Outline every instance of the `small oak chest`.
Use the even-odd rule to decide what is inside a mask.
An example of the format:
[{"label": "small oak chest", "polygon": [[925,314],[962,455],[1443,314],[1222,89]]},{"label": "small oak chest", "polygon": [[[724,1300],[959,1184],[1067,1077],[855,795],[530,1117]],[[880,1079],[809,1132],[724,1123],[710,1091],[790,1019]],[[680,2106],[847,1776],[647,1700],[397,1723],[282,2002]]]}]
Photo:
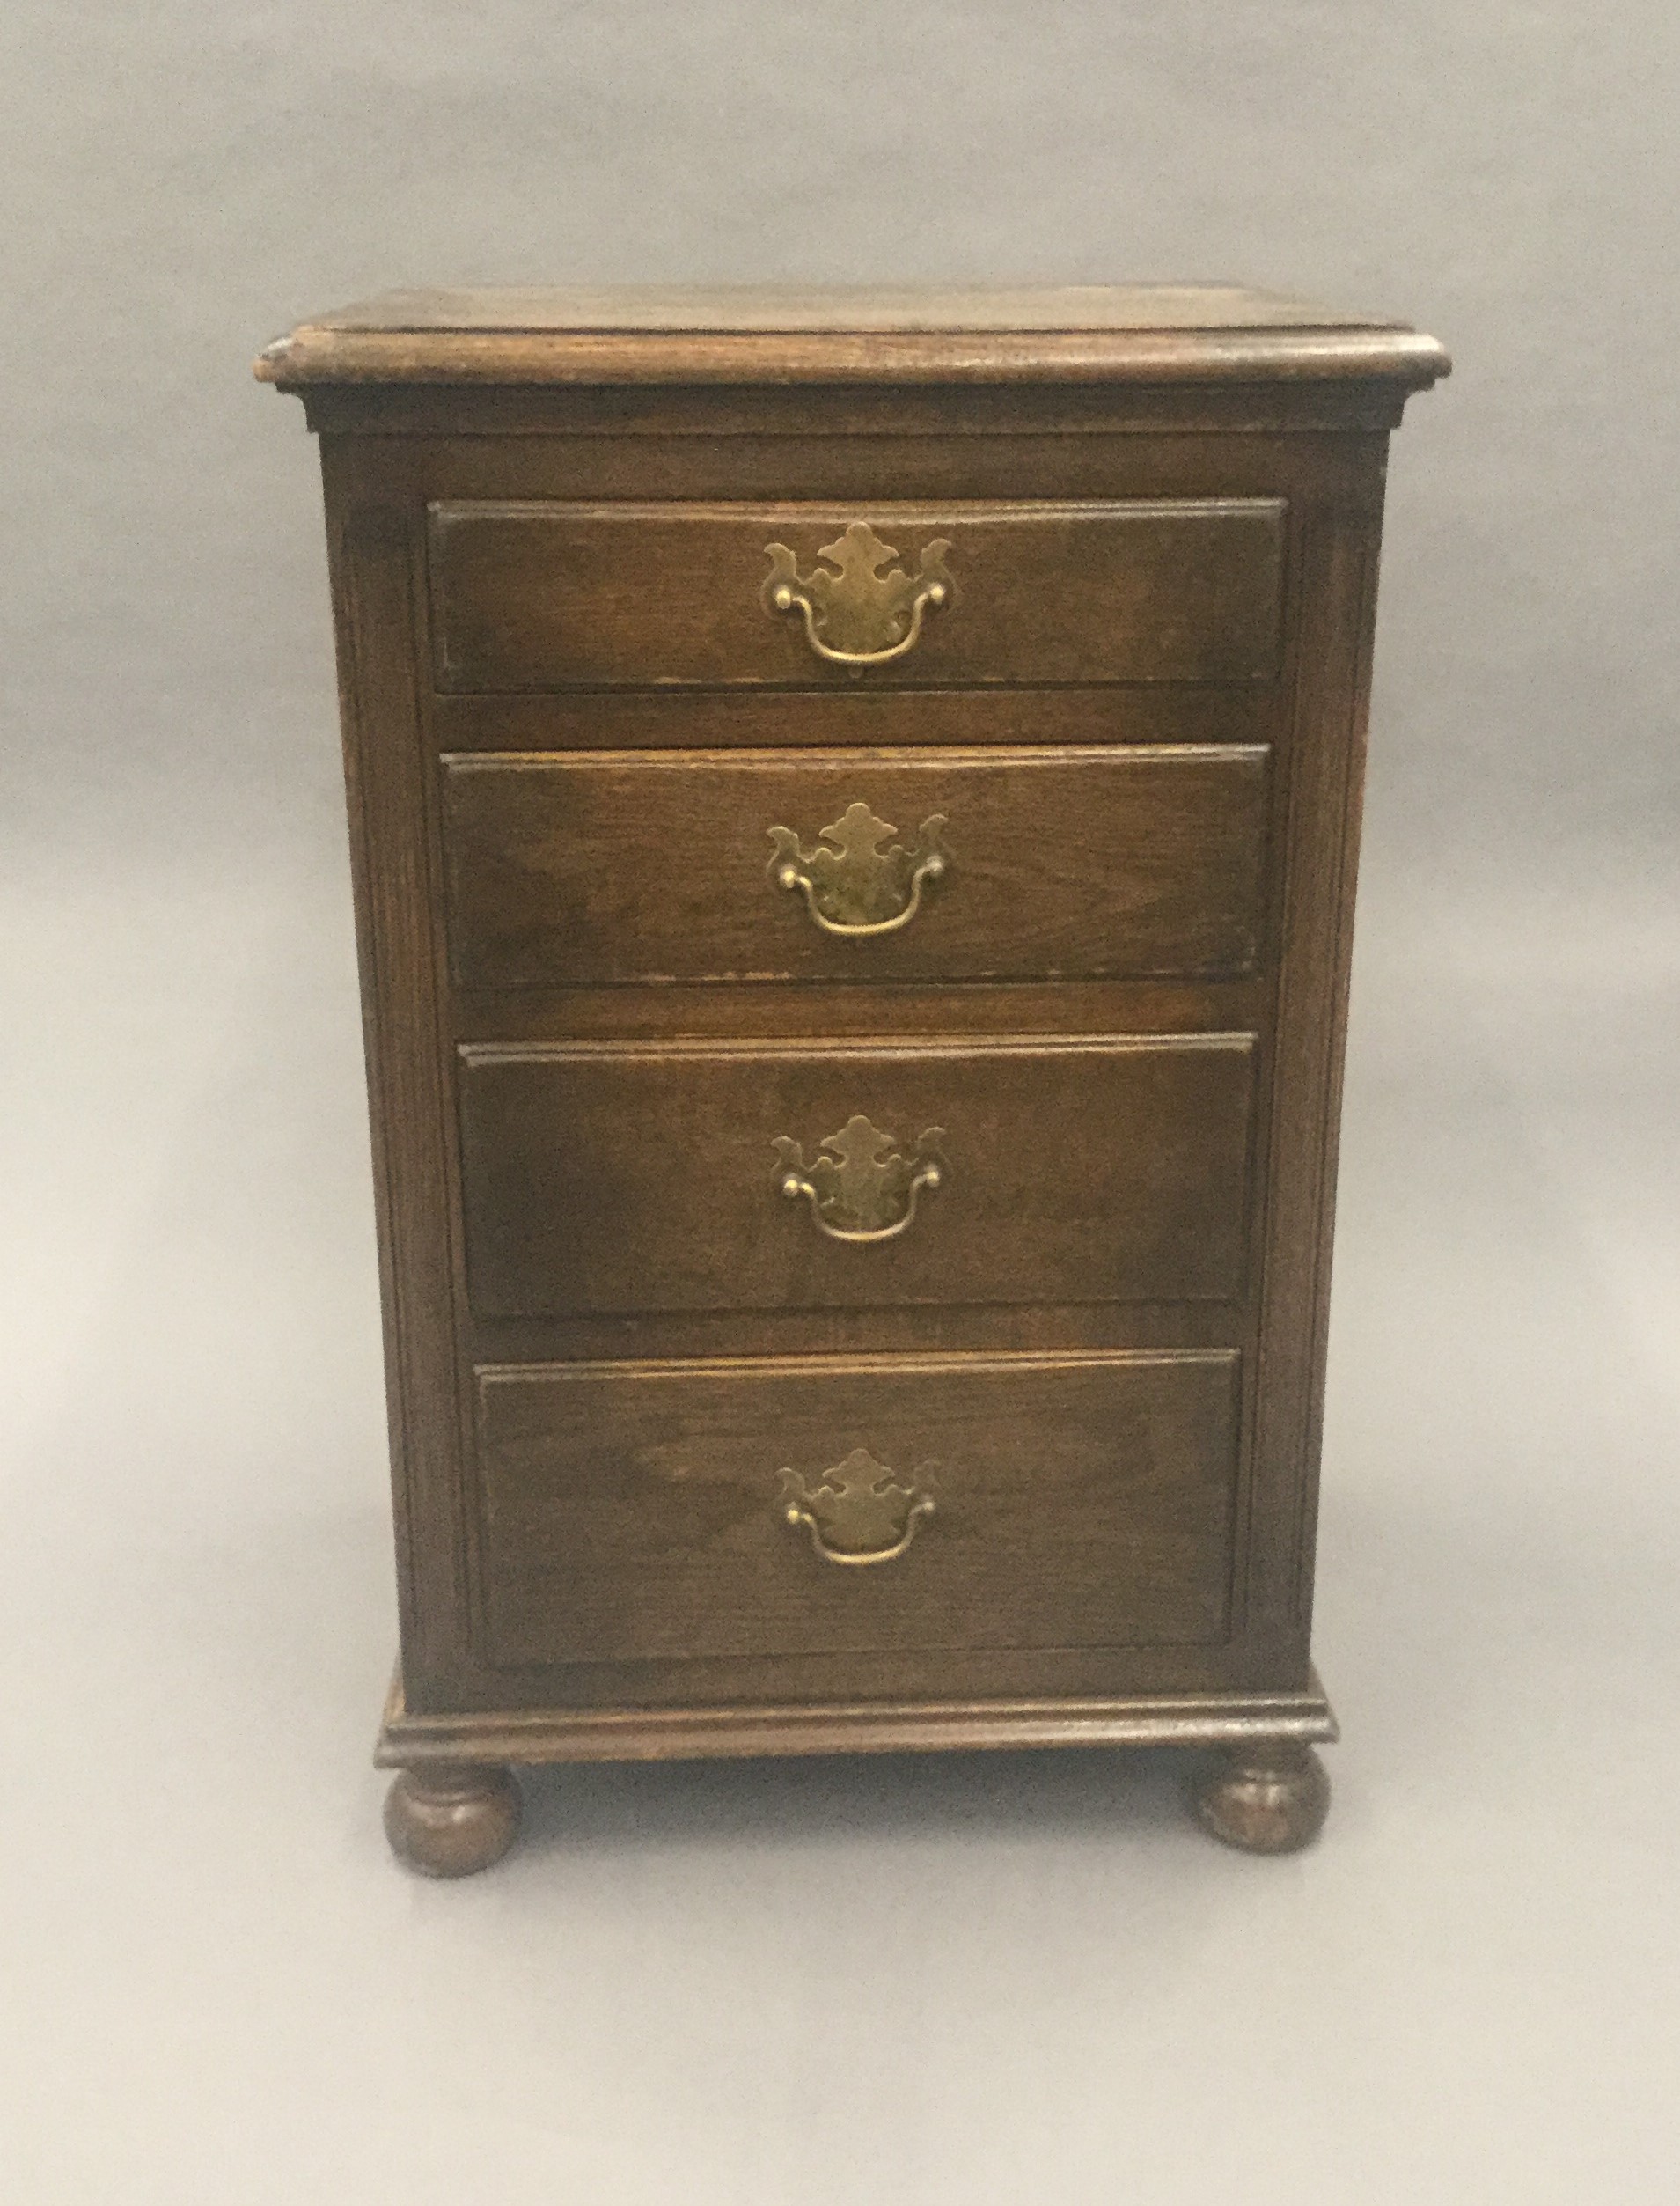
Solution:
[{"label": "small oak chest", "polygon": [[1388,432],[1447,357],[1416,332],[1241,290],[1155,288],[986,293],[561,291],[397,294],[305,324],[260,356],[259,375],[302,395],[323,450],[374,1136],[400,1593],[401,1658],[380,1739],[392,1844],[435,1874],[483,1867],[514,1834],[517,1765],[573,1760],[1163,1740],[1206,1748],[1193,1797],[1217,1835],[1265,1851],[1309,1840],[1328,1798],[1312,1743],[1336,1734],[1308,1651],[1336,1136],[1376,575]]}]

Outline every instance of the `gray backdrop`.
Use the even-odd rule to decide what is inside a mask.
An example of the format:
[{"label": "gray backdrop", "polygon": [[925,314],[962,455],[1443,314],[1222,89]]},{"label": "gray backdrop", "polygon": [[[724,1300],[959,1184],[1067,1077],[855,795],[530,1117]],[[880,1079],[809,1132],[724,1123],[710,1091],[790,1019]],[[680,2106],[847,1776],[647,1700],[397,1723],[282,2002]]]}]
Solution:
[{"label": "gray backdrop", "polygon": [[[6,1504],[0,1708],[0,2188],[15,2201],[358,2206],[603,2200],[615,2206],[1257,2201],[1667,2202],[1675,2186],[1676,1354],[1676,14],[1669,5],[1404,0],[809,6],[11,0],[0,32],[4,327]],[[1457,374],[1413,407],[1394,449],[1338,1257],[1317,1645],[1346,1730],[1324,1845],[1276,1864],[1221,1854],[1178,1821],[1171,1761],[1023,1758],[562,1775],[533,1784],[527,1844],[492,1877],[454,1889],[405,1879],[384,1857],[368,1746],[393,1640],[371,1224],[318,487],[299,409],[248,380],[252,350],[297,316],[394,283],[785,278],[907,282],[1236,277],[1407,315],[1451,344]]]}]

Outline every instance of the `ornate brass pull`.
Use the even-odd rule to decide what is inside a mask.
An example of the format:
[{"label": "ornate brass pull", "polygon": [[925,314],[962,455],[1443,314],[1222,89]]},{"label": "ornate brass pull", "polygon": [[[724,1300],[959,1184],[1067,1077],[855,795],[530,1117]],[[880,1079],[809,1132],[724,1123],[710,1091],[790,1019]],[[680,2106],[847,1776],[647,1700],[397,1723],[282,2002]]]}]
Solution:
[{"label": "ornate brass pull", "polygon": [[[935,1513],[935,1497],[923,1488],[899,1485],[891,1471],[860,1447],[837,1466],[823,1472],[813,1488],[790,1467],[779,1472],[784,1489],[783,1518],[791,1527],[805,1526],[817,1555],[840,1565],[865,1565],[891,1561],[907,1550],[921,1520]],[[912,1479],[924,1479],[938,1467],[931,1461],[917,1466]]]},{"label": "ornate brass pull", "polygon": [[817,1157],[807,1166],[801,1144],[789,1136],[774,1137],[780,1189],[789,1200],[809,1199],[819,1230],[831,1239],[851,1243],[874,1243],[896,1238],[910,1226],[921,1189],[935,1190],[942,1185],[944,1162],[940,1148],[945,1132],[938,1126],[924,1129],[907,1157],[864,1115],[854,1115],[839,1133],[823,1139]]},{"label": "ornate brass pull", "polygon": [[943,879],[950,857],[940,840],[946,816],[934,813],[921,822],[915,848],[908,850],[896,842],[884,850],[879,846],[899,830],[878,818],[862,802],[854,802],[838,820],[821,829],[818,844],[808,852],[794,831],[781,825],[768,829],[775,851],[767,869],[783,890],[802,892],[814,923],[829,935],[855,939],[888,935],[906,926],[919,909],[924,885]]},{"label": "ornate brass pull", "polygon": [[865,521],[854,521],[833,543],[819,548],[819,559],[832,563],[800,577],[794,551],[780,542],[765,547],[772,569],[762,587],[761,602],[772,614],[801,612],[810,646],[826,660],[853,667],[883,664],[906,654],[918,641],[926,608],[945,606],[955,591],[943,555],[951,548],[948,539],[935,539],[924,548],[914,576],[896,566],[882,575],[882,563],[899,556]]}]

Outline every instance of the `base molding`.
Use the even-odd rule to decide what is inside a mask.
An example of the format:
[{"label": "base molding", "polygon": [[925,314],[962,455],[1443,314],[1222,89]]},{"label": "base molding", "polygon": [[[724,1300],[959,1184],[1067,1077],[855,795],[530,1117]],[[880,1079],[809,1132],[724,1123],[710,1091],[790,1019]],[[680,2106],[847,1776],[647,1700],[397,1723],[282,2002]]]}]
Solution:
[{"label": "base molding", "polygon": [[387,1699],[374,1758],[381,1768],[419,1768],[429,1764],[526,1765],[913,1751],[1127,1746],[1236,1746],[1264,1741],[1333,1743],[1339,1729],[1315,1673],[1299,1693],[1161,1695],[1109,1700],[1051,1700],[916,1704],[734,1705],[718,1709],[481,1711],[421,1715],[407,1711],[399,1670]]}]

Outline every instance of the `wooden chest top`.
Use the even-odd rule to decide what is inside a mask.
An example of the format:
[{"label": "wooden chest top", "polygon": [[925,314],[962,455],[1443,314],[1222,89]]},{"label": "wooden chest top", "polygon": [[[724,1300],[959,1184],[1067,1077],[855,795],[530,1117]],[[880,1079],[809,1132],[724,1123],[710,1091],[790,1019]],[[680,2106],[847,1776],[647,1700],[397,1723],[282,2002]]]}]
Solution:
[{"label": "wooden chest top", "polygon": [[396,290],[304,321],[260,356],[257,374],[282,386],[319,382],[919,381],[1382,377],[1421,388],[1448,370],[1448,357],[1438,342],[1403,324],[1237,285],[1140,285],[1007,290],[918,290],[889,288],[681,287]]}]

